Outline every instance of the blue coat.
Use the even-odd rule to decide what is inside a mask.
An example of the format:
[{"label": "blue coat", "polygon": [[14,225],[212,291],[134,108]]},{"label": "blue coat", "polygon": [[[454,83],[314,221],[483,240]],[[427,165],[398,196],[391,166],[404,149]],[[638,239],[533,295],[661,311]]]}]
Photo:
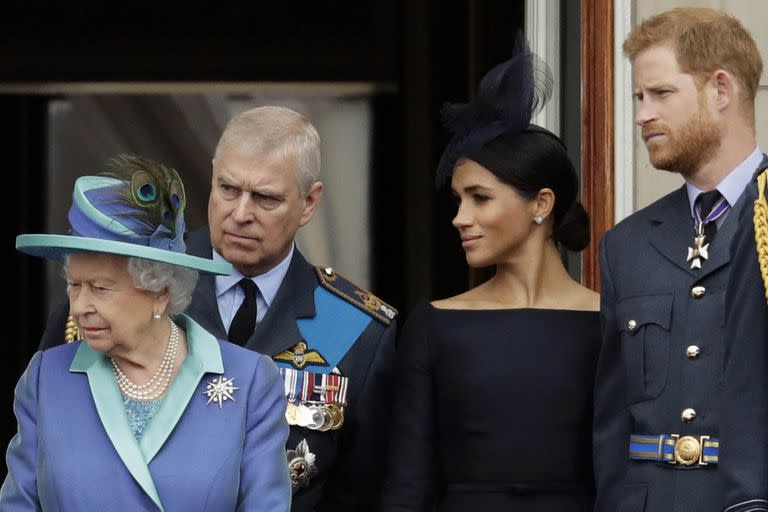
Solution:
[{"label": "blue coat", "polygon": [[[121,397],[109,360],[80,341],[36,353],[16,387],[14,410],[20,426],[7,451],[8,474],[0,492],[0,511],[9,512],[37,510],[50,511],[231,511],[288,511],[291,498],[284,448],[288,433],[282,383],[275,365],[265,356],[217,340],[188,317],[180,316],[177,323],[187,332],[189,353],[139,442],[129,427]],[[233,400],[209,403],[205,391],[209,381],[220,375],[234,380]]]},{"label": "blue coat", "polygon": [[[717,464],[685,466],[629,458],[630,434],[651,436],[678,434],[682,437],[707,435],[717,438],[720,433],[720,388],[723,362],[725,289],[731,267],[729,248],[744,201],[744,193],[719,229],[709,249],[709,257],[700,269],[693,269],[686,259],[688,247],[692,246],[694,230],[686,190],[684,186],[621,222],[604,236],[600,250],[601,282],[601,313],[603,340],[595,388],[594,463],[598,492],[596,510],[602,512],[718,512],[722,493]],[[696,417],[689,423],[683,422],[682,413],[688,407],[696,411]],[[696,357],[688,357],[688,348],[695,345],[700,350]]]},{"label": "blue coat", "polygon": [[[306,440],[317,470],[306,485],[293,494],[291,511],[296,512],[333,511],[335,512],[376,510],[383,480],[389,436],[392,401],[395,389],[393,374],[396,322],[365,308],[364,304],[353,304],[348,298],[364,297],[368,293],[358,289],[324,290],[317,269],[296,249],[285,277],[269,309],[244,347],[273,357],[278,356],[304,340],[332,362],[324,366],[306,365],[303,370],[318,373],[329,373],[335,368],[349,380],[344,424],[339,430],[320,431],[292,425],[285,449],[293,451],[302,440]],[[222,340],[227,336],[218,308],[214,276],[201,275],[186,313],[210,333]],[[69,303],[63,303],[49,319],[40,349],[62,344]],[[187,241],[188,254],[209,258],[212,254],[209,229],[205,228],[191,233]],[[333,285],[350,287],[351,283],[338,276]],[[278,366],[290,367],[285,361],[278,361]]]}]

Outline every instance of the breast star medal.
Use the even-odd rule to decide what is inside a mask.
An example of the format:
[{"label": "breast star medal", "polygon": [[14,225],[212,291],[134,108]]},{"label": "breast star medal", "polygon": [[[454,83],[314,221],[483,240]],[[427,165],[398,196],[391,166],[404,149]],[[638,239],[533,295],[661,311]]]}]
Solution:
[{"label": "breast star medal", "polygon": [[206,406],[213,402],[218,403],[220,410],[223,406],[223,401],[230,400],[234,401],[234,391],[240,389],[233,385],[234,378],[228,379],[220,374],[217,378],[208,382],[206,389],[203,394],[209,396]]},{"label": "breast star medal", "polygon": [[292,490],[294,494],[300,489],[309,485],[310,479],[317,475],[318,470],[315,464],[316,455],[310,452],[306,439],[302,439],[294,450],[286,450],[289,472]]},{"label": "breast star medal", "polygon": [[705,243],[705,234],[699,234],[695,237],[693,247],[689,247],[688,250],[687,262],[691,262],[691,269],[700,269],[702,265],[702,260],[708,260],[708,253],[709,243]]}]

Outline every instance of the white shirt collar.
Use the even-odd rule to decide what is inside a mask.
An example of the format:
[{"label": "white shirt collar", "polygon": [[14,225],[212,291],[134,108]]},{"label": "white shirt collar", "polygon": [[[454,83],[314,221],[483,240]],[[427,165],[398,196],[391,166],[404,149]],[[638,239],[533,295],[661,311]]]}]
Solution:
[{"label": "white shirt collar", "polygon": [[[725,198],[730,206],[734,206],[744,190],[751,180],[754,173],[762,161],[763,157],[763,153],[759,147],[756,147],[754,151],[721,181],[716,188]],[[694,207],[695,201],[699,194],[704,191],[691,184],[686,181],[686,186],[691,216],[695,218]]]},{"label": "white shirt collar", "polygon": [[[261,296],[269,308],[274,299],[284,278],[287,273],[296,245],[292,245],[288,255],[279,263],[274,267],[265,273],[251,278],[258,287]],[[234,286],[238,284],[245,276],[234,267],[232,274],[225,276],[216,276],[215,280],[216,284],[216,292],[217,298],[228,291]],[[214,261],[227,261],[214,250],[212,250]]]}]

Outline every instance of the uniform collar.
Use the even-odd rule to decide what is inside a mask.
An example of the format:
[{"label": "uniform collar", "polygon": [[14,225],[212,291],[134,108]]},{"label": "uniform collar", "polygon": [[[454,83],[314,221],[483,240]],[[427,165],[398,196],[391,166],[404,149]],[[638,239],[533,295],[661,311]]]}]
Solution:
[{"label": "uniform collar", "polygon": [[[274,267],[265,273],[251,278],[258,288],[259,292],[267,305],[267,307],[270,307],[287,273],[295,251],[295,245],[292,245],[288,255],[279,263]],[[215,282],[216,292],[216,296],[219,297],[238,284],[245,276],[234,267],[232,273],[226,276],[216,276]],[[227,261],[212,248],[213,261]]]},{"label": "uniform collar", "polygon": [[[754,151],[724,178],[716,187],[716,188],[725,198],[731,207],[735,205],[747,185],[751,180],[755,171],[759,166],[763,159],[763,154],[760,148],[756,147]],[[696,198],[704,191],[690,183],[686,182],[686,187],[691,217],[695,218],[694,206]]]}]

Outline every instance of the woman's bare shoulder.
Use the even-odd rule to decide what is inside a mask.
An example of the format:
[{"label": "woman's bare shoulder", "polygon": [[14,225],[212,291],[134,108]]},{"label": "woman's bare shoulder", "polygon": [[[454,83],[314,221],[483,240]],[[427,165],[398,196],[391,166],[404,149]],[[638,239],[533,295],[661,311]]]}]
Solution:
[{"label": "woman's bare shoulder", "polygon": [[475,289],[454,296],[430,302],[432,306],[438,309],[477,309],[483,302],[477,293]]},{"label": "woman's bare shoulder", "polygon": [[468,302],[467,300],[458,298],[461,296],[457,296],[453,297],[431,301],[430,303],[434,308],[439,309],[466,309]]},{"label": "woman's bare shoulder", "polygon": [[600,295],[596,292],[582,285],[578,285],[574,292],[572,297],[573,301],[572,308],[575,309],[589,311],[599,311],[600,307]]},{"label": "woman's bare shoulder", "polygon": [[430,304],[437,309],[475,310],[498,309],[512,307],[511,305],[499,301],[499,299],[489,292],[484,283],[476,287],[465,292],[452,297],[434,301]]}]

